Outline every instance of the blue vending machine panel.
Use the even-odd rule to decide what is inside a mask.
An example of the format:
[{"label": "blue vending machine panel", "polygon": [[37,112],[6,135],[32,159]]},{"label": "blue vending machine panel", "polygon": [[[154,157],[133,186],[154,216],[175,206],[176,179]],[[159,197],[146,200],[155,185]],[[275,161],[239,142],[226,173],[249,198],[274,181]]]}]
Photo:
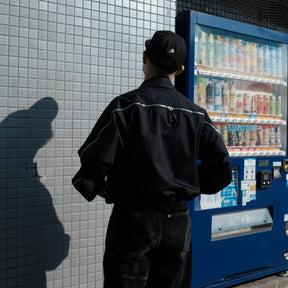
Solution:
[{"label": "blue vending machine panel", "polygon": [[233,169],[233,179],[229,186],[214,195],[202,195],[190,202],[190,213],[192,221],[192,235],[193,267],[192,288],[212,287],[217,288],[230,287],[250,280],[288,270],[288,175],[287,136],[287,51],[288,35],[258,27],[221,18],[192,11],[187,11],[177,15],[176,32],[185,38],[188,50],[185,70],[176,80],[176,88],[197,104],[206,109],[223,139],[229,152]]}]

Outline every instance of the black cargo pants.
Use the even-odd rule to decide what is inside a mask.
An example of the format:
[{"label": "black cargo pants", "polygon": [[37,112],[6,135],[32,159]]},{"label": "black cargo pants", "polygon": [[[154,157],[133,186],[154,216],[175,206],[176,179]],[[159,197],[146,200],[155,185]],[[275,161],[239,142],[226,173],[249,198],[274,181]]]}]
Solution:
[{"label": "black cargo pants", "polygon": [[188,210],[176,213],[165,213],[145,211],[137,212],[128,212],[120,211],[114,208],[108,226],[106,238],[104,258],[104,288],[154,288],[158,287],[173,288],[191,288],[192,263],[191,254],[191,222]]}]

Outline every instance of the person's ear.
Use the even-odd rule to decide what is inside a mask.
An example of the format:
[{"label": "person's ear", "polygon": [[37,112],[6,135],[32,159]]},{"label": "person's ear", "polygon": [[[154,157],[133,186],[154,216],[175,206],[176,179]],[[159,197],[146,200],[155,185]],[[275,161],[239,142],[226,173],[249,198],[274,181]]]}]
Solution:
[{"label": "person's ear", "polygon": [[180,69],[175,72],[175,76],[176,76],[183,72],[185,68],[183,64]]},{"label": "person's ear", "polygon": [[148,60],[147,56],[146,51],[143,51],[143,64],[146,64],[147,62],[147,58]]}]

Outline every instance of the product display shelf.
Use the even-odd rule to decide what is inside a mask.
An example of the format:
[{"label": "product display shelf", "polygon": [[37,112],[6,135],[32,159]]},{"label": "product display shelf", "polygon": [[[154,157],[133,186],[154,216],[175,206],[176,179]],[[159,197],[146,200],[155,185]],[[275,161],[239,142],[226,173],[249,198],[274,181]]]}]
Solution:
[{"label": "product display shelf", "polygon": [[282,79],[283,78],[274,76],[257,74],[253,74],[242,72],[231,71],[219,69],[220,68],[215,68],[208,66],[201,66],[197,65],[195,71],[195,75],[198,76],[212,76],[218,78],[222,78],[234,80],[242,80],[254,82],[259,82],[263,83],[279,85],[283,86],[287,86],[287,82],[282,80]]}]

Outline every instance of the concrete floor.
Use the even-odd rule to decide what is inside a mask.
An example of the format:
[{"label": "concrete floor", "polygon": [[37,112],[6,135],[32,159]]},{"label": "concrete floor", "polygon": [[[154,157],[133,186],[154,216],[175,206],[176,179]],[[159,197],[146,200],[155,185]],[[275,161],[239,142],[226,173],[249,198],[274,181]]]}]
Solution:
[{"label": "concrete floor", "polygon": [[232,287],[234,288],[288,288],[288,275],[284,277],[283,276],[273,275],[274,276],[267,277],[247,283],[235,286]]}]

